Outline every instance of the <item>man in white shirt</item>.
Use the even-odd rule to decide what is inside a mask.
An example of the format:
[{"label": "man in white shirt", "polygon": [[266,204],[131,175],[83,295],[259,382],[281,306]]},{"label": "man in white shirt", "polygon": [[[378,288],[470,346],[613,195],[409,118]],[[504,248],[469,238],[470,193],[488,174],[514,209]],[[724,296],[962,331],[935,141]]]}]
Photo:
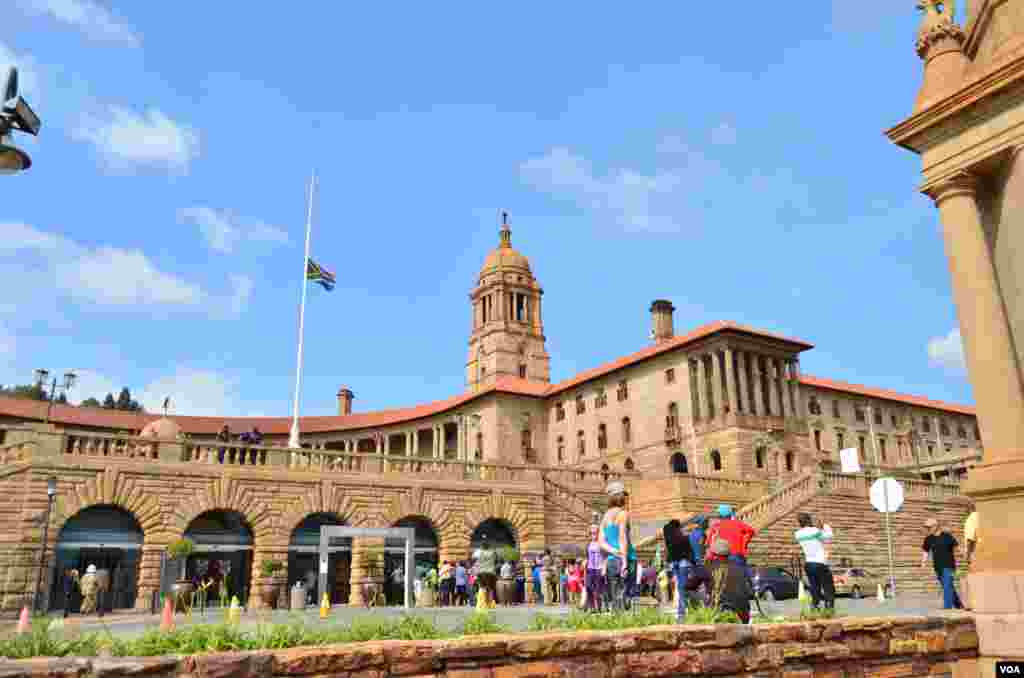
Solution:
[{"label": "man in white shirt", "polygon": [[805,570],[814,607],[818,608],[823,602],[825,608],[834,608],[835,591],[833,575],[828,563],[830,546],[833,536],[831,528],[827,525],[815,526],[811,514],[801,512],[797,517],[800,528],[793,535],[803,551],[805,562]]}]

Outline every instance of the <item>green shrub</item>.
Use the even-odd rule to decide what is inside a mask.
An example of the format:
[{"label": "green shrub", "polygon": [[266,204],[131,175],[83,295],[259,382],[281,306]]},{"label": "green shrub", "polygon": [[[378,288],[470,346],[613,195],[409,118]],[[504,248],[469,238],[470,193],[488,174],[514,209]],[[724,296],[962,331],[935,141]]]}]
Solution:
[{"label": "green shrub", "polygon": [[170,558],[175,559],[186,558],[194,552],[195,546],[194,542],[187,538],[182,538],[168,545],[166,550]]},{"label": "green shrub", "polygon": [[285,567],[284,563],[279,560],[263,560],[260,565],[260,570],[261,576],[267,578],[272,577],[283,571]]},{"label": "green shrub", "polygon": [[695,625],[718,624],[739,624],[741,621],[738,615],[731,611],[723,610],[716,607],[696,606],[688,608],[684,623]]},{"label": "green shrub", "polygon": [[461,629],[461,635],[468,636],[501,633],[505,633],[509,632],[508,627],[501,625],[497,623],[493,614],[485,612],[476,612],[468,616]]},{"label": "green shrub", "polygon": [[802,621],[811,621],[825,619],[831,619],[836,616],[836,612],[834,608],[814,608],[808,605],[804,605],[801,610],[799,619]]}]

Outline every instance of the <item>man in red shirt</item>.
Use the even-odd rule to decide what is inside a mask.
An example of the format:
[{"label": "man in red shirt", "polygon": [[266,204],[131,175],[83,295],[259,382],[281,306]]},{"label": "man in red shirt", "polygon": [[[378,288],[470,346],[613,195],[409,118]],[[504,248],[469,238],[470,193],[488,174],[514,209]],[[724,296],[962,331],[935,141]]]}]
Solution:
[{"label": "man in red shirt", "polygon": [[[718,507],[719,519],[714,527],[709,531],[708,539],[711,544],[717,539],[723,539],[729,543],[730,548],[729,559],[747,568],[747,557],[748,545],[757,532],[749,525],[736,518],[732,506],[723,504]],[[712,554],[712,558],[719,557]]]}]

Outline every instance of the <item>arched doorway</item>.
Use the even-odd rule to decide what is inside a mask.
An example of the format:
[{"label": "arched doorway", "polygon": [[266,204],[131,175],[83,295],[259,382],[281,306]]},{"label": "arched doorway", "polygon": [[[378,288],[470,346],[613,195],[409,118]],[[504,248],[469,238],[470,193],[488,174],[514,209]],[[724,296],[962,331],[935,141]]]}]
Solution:
[{"label": "arched doorway", "polygon": [[490,518],[485,520],[476,527],[472,533],[470,546],[471,552],[475,552],[480,546],[485,536],[490,545],[495,548],[506,546],[516,547],[517,543],[515,531],[511,524],[502,519]]},{"label": "arched doorway", "polygon": [[[138,569],[144,535],[141,525],[129,511],[114,505],[99,505],[84,509],[67,521],[58,534],[55,567],[49,605],[50,609],[65,609],[64,582],[70,570],[76,570],[83,576],[89,565],[95,565],[98,571],[107,571],[110,581],[109,593],[98,601],[104,610],[134,608],[137,596]],[[78,612],[82,600],[76,591],[70,598],[70,612]]]},{"label": "arched doorway", "polygon": [[670,465],[672,473],[677,474],[688,474],[688,463],[685,455],[679,452],[672,454],[670,461]]},{"label": "arched doorway", "polygon": [[[292,530],[288,551],[288,582],[289,592],[297,581],[302,581],[307,590],[307,600],[318,605],[322,597],[319,587],[318,566],[318,556],[321,528],[327,526],[345,526],[345,522],[334,513],[321,512],[308,515]],[[352,538],[334,538],[330,540],[328,546],[328,570],[327,574],[328,588],[332,604],[347,604],[349,599],[351,563]]]},{"label": "arched doorway", "polygon": [[[414,554],[415,570],[413,578],[422,579],[430,570],[438,567],[439,540],[436,532],[430,520],[421,516],[408,516],[394,523],[393,527],[415,529]],[[395,574],[401,567],[403,573],[405,556],[404,539],[385,539],[385,574],[388,578],[388,598],[390,604],[401,605],[404,595],[404,582],[396,578]]]},{"label": "arched doorway", "polygon": [[203,513],[193,519],[184,533],[184,537],[194,542],[196,548],[186,563],[186,576],[195,583],[213,580],[208,592],[208,600],[211,604],[219,601],[221,587],[225,590],[228,600],[235,595],[243,605],[247,600],[251,578],[253,541],[253,531],[242,514],[231,510],[211,510]]}]

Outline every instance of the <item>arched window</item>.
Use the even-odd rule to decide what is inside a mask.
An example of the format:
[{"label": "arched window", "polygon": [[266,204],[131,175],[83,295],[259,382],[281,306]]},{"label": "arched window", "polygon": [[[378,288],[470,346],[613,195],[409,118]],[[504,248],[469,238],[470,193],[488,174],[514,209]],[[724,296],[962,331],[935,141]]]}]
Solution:
[{"label": "arched window", "polygon": [[756,468],[760,469],[764,469],[765,459],[765,447],[758,447],[755,451],[755,458]]},{"label": "arched window", "polygon": [[583,458],[585,455],[585,434],[583,430],[579,430],[577,434],[577,449],[579,458]]},{"label": "arched window", "polygon": [[598,450],[605,450],[607,447],[607,436],[606,425],[602,422],[598,427]]},{"label": "arched window", "polygon": [[684,454],[677,452],[670,457],[670,466],[672,473],[679,474],[688,474],[688,465],[687,460]]},{"label": "arched window", "polygon": [[722,471],[722,461],[721,456],[718,450],[711,450],[710,457],[713,468],[713,470],[718,471]]},{"label": "arched window", "polygon": [[624,469],[627,471],[634,471],[635,465],[631,458],[627,458],[624,463]]},{"label": "arched window", "polygon": [[787,471],[793,471],[794,456],[791,451],[787,451],[785,455],[785,466]]},{"label": "arched window", "polygon": [[816,396],[811,395],[808,401],[808,411],[813,415],[821,415],[821,406]]},{"label": "arched window", "polygon": [[821,436],[822,432],[819,430],[814,430],[814,437],[815,449],[820,451],[822,449],[821,444]]},{"label": "arched window", "polygon": [[527,378],[527,366],[524,364],[520,364],[518,369],[519,377],[523,379]]},{"label": "arched window", "polygon": [[475,456],[476,460],[482,459],[483,453],[483,432],[477,432],[476,437],[476,445]]},{"label": "arched window", "polygon": [[561,464],[565,462],[565,444],[563,436],[558,436],[556,441],[557,457],[557,462]]},{"label": "arched window", "polygon": [[622,428],[622,439],[624,444],[629,444],[631,441],[631,422],[629,417],[624,417],[621,422]]},{"label": "arched window", "polygon": [[670,402],[668,406],[668,413],[666,421],[666,427],[674,429],[678,423],[678,405],[674,402]]}]

